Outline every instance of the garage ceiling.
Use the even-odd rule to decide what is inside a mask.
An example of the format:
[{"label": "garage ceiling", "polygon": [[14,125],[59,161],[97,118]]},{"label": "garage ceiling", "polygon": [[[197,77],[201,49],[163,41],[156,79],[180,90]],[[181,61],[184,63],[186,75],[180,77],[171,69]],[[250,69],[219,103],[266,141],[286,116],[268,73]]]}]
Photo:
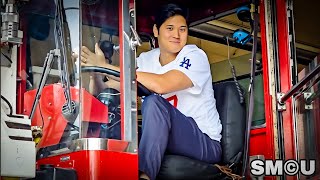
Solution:
[{"label": "garage ceiling", "polygon": [[319,48],[320,50],[320,19],[319,21],[320,13],[319,9],[320,7],[320,1],[318,0],[307,0],[309,1],[301,0],[295,0],[293,1],[295,28],[296,42],[310,46],[315,48],[318,49],[318,54],[320,53]]},{"label": "garage ceiling", "polygon": [[[310,61],[316,57],[316,55],[320,54],[320,21],[316,18],[320,17],[320,12],[318,9],[320,6],[320,1],[316,0],[311,0],[306,3],[302,0],[293,0],[294,16],[295,36],[297,51],[297,58],[304,61],[304,65],[300,65],[299,69],[303,68]],[[217,36],[227,36],[231,37],[231,33],[235,30],[240,28],[250,30],[250,25],[239,20],[234,12],[232,14],[222,17],[216,20],[209,21],[190,28],[191,32],[195,29],[199,30],[200,29],[202,33]],[[225,43],[218,43],[190,36],[188,39],[188,43],[195,44],[206,52],[208,56],[210,63],[215,63],[228,59],[228,49]],[[234,58],[242,56],[250,53],[249,49],[245,50],[240,47],[230,47],[230,58]],[[145,44],[139,49],[138,53],[150,49],[149,45]]]}]

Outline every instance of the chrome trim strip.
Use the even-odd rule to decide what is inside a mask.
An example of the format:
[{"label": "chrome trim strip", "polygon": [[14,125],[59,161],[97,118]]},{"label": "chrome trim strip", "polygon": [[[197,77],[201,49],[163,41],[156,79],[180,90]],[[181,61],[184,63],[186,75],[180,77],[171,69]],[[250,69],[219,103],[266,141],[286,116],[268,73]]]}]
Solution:
[{"label": "chrome trim strip", "polygon": [[[108,150],[108,140],[110,139],[102,138],[80,138],[82,139],[77,139],[72,141],[68,143],[62,143],[52,146],[41,148],[39,149],[37,153],[37,157],[38,159],[60,155],[74,152],[86,150]],[[121,152],[129,152],[128,146],[129,147],[130,146],[130,142],[128,142],[128,144],[124,151]],[[122,141],[120,140],[116,140],[112,139],[112,141]]]}]

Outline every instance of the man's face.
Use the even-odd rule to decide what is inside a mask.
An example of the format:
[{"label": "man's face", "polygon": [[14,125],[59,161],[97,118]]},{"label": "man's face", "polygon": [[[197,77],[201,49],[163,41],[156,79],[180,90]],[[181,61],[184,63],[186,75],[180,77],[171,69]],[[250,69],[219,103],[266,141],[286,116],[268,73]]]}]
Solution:
[{"label": "man's face", "polygon": [[170,53],[178,53],[186,44],[187,43],[188,31],[186,20],[183,16],[179,15],[176,15],[169,18],[161,25],[159,29],[157,29],[154,25],[154,34],[158,39],[158,41],[160,49]]}]

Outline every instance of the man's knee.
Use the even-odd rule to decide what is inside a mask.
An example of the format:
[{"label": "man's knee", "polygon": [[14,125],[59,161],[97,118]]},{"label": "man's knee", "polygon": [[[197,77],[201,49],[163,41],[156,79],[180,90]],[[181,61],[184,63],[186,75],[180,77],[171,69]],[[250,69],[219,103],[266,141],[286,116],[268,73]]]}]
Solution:
[{"label": "man's knee", "polygon": [[170,121],[170,109],[171,104],[166,100],[162,97],[158,95],[151,95],[145,98],[142,105],[142,113],[143,123],[144,125],[147,121],[148,122],[154,125],[150,125],[156,127],[154,128],[158,128],[156,126],[159,126],[165,122],[168,121]]},{"label": "man's knee", "polygon": [[165,99],[162,97],[158,95],[152,94],[154,95],[150,95],[144,98],[142,105],[142,109],[153,109],[159,107],[159,105],[163,105],[162,106],[166,104],[167,103]]}]

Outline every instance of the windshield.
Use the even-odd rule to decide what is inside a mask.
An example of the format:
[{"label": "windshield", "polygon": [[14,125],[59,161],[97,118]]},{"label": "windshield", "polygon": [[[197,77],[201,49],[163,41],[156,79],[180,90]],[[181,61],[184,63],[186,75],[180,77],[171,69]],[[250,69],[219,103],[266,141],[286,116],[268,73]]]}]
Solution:
[{"label": "windshield", "polygon": [[[124,131],[122,130],[124,125],[121,120],[121,107],[120,72],[102,67],[97,64],[84,63],[82,54],[85,48],[88,55],[102,54],[103,61],[116,67],[120,67],[119,14],[119,4],[117,0],[103,1],[87,1],[71,0],[65,1],[55,0],[42,2],[35,0],[21,7],[20,11],[24,14],[21,21],[24,25],[27,42],[26,54],[27,66],[30,67],[28,74],[28,89],[25,95],[25,114],[29,115],[32,120],[32,126],[40,128],[42,133],[40,142],[38,144],[38,158],[75,150],[74,141],[79,139],[88,138],[110,140],[122,142]],[[118,150],[123,151],[128,147],[125,142]],[[100,147],[106,149],[106,142]]]}]

